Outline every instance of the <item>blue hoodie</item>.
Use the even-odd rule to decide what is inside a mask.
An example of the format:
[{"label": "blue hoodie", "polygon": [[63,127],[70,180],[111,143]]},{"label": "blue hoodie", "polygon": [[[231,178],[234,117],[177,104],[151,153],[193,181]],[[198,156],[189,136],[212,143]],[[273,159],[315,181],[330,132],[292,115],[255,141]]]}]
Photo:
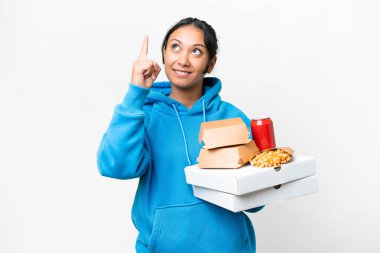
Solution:
[{"label": "blue hoodie", "polygon": [[[197,158],[201,148],[198,137],[201,122],[237,117],[241,117],[250,130],[250,120],[238,109],[220,98],[221,83],[219,79],[210,77],[205,77],[203,87],[203,96],[189,109],[180,103],[168,97],[171,91],[171,84],[167,82],[155,82],[150,90],[130,83],[128,91],[122,103],[116,106],[112,120],[102,139],[97,155],[99,172],[103,176],[122,179],[140,178],[132,209],[132,220],[139,233],[136,243],[136,249],[138,253],[148,252],[169,253],[173,252],[222,253],[255,252],[255,237],[253,227],[250,220],[244,212],[235,213],[197,198],[193,196],[192,186],[186,183],[184,171],[184,167],[197,163]],[[257,212],[263,207],[246,211]]]}]

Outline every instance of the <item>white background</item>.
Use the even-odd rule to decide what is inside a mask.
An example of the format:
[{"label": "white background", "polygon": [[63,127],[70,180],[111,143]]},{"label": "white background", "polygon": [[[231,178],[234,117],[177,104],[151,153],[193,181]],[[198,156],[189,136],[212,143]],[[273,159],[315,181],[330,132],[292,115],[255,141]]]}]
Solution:
[{"label": "white background", "polygon": [[[380,3],[375,0],[330,0],[308,1],[295,0],[241,1],[232,0],[154,1],[134,2],[122,0],[108,1],[68,0],[62,1],[40,0],[0,0],[0,253],[27,252],[134,252],[136,233],[129,216],[138,180],[122,181],[100,177],[96,165],[96,151],[102,135],[109,123],[115,105],[121,101],[127,89],[133,60],[139,55],[144,34],[150,37],[149,57],[161,63],[160,45],[168,28],[183,17],[191,16],[206,20],[216,29],[220,43],[219,59],[213,75],[220,77],[223,83],[222,98],[238,106],[250,117],[256,114],[269,114],[273,119],[278,146],[292,146],[297,154],[316,156],[319,185],[319,193],[267,206],[262,212],[250,215],[256,231],[258,252],[378,252],[377,242],[380,238],[379,169],[379,92],[376,86],[380,85]],[[158,80],[167,80],[163,71]]]}]

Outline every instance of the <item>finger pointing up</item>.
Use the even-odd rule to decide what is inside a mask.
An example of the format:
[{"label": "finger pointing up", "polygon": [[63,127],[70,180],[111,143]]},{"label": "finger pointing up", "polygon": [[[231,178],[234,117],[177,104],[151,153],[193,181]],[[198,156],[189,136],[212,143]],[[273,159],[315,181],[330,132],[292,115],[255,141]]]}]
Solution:
[{"label": "finger pointing up", "polygon": [[144,38],[143,46],[140,54],[139,59],[145,59],[147,58],[148,50],[148,37],[147,34]]}]

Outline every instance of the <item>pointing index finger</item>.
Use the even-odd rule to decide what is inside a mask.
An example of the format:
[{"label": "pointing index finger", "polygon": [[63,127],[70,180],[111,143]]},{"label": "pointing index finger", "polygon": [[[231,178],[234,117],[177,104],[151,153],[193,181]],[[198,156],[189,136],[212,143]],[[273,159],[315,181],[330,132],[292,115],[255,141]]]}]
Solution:
[{"label": "pointing index finger", "polygon": [[148,50],[148,37],[147,34],[144,38],[143,46],[140,54],[139,59],[145,59],[147,58]]}]

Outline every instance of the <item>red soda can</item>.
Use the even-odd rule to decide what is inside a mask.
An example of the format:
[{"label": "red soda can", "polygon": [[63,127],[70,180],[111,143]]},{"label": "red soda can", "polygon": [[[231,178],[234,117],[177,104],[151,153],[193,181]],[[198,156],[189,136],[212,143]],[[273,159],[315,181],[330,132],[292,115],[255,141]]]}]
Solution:
[{"label": "red soda can", "polygon": [[274,131],[273,124],[272,120],[268,117],[256,117],[252,119],[251,123],[251,127],[252,137],[256,144],[260,152],[261,151],[266,149],[275,148],[275,146],[276,148]]}]

